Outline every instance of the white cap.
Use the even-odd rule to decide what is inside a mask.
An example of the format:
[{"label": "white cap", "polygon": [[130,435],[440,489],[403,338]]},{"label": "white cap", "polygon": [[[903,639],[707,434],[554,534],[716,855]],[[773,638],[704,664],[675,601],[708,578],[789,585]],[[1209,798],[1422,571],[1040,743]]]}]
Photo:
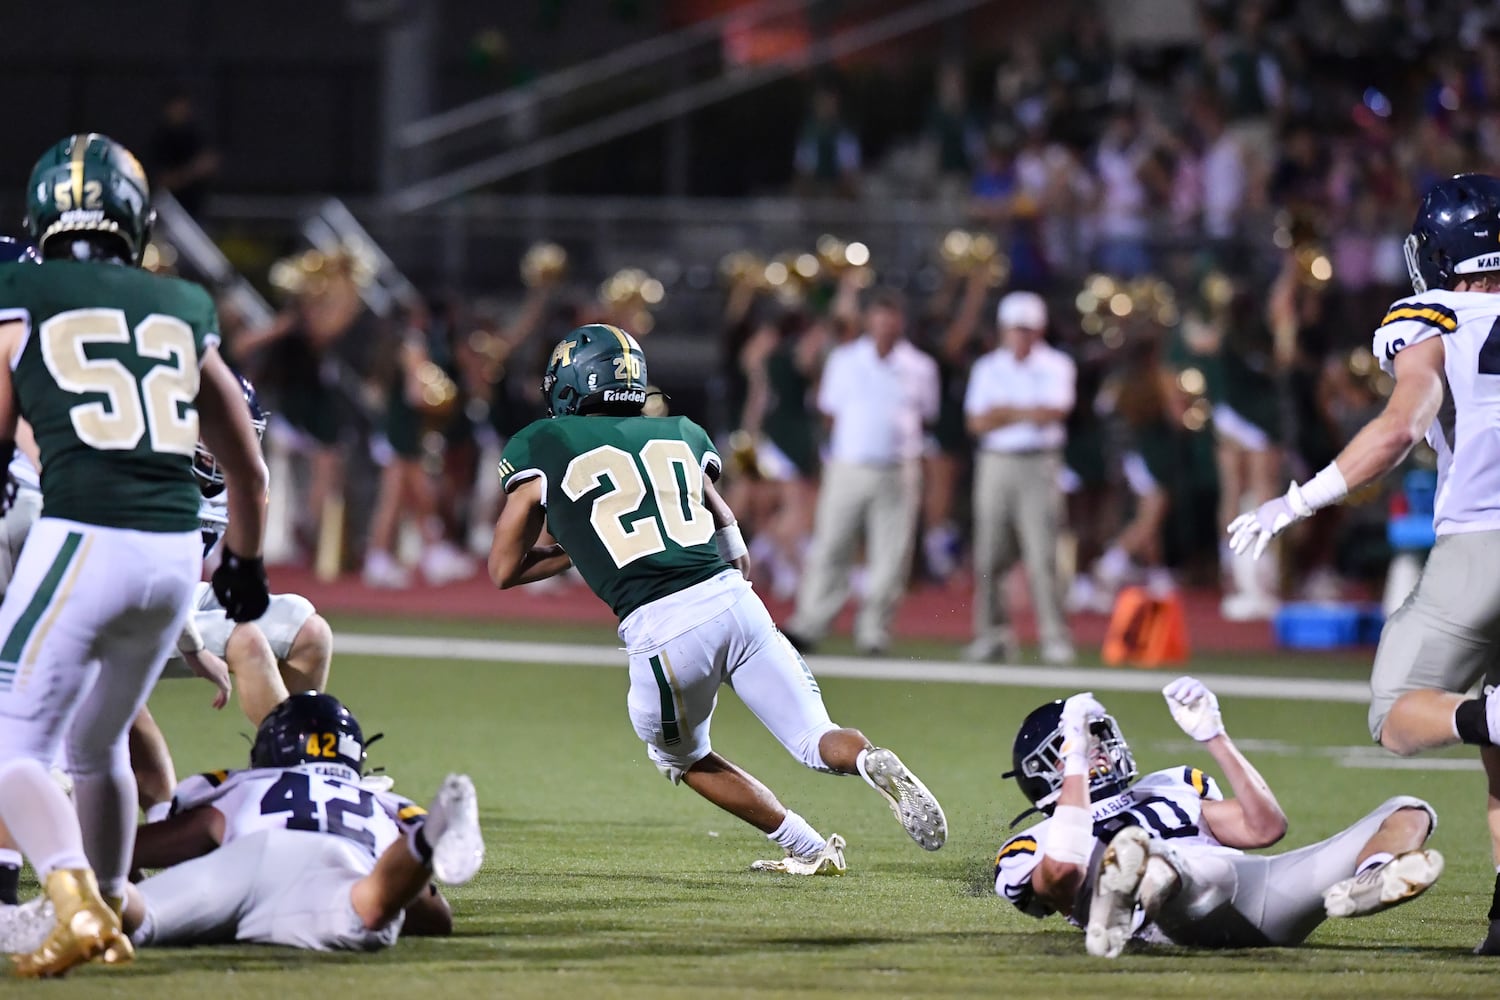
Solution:
[{"label": "white cap", "polygon": [[1045,330],[1048,316],[1046,302],[1037,294],[1027,291],[1016,291],[1008,294],[1000,300],[997,312],[997,322],[1000,329],[1019,328],[1034,330]]}]

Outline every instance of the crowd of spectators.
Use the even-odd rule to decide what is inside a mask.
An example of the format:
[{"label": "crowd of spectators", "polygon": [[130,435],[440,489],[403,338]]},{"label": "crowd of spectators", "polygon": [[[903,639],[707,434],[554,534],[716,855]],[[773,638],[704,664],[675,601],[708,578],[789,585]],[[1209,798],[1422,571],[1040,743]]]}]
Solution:
[{"label": "crowd of spectators", "polygon": [[[1103,608],[1122,582],[1224,584],[1226,615],[1265,618],[1281,596],[1347,593],[1348,581],[1378,577],[1384,564],[1380,503],[1324,513],[1292,540],[1280,567],[1234,565],[1218,544],[1227,518],[1324,464],[1388,391],[1366,347],[1383,307],[1408,290],[1400,242],[1420,193],[1437,178],[1500,160],[1500,27],[1474,6],[1430,0],[1358,5],[1367,21],[1330,6],[1247,2],[1202,5],[1196,44],[1152,61],[1115,47],[1104,19],[1087,7],[1057,41],[1019,37],[982,81],[959,61],[937,66],[911,190],[966,212],[971,231],[994,239],[1005,267],[949,266],[938,289],[907,302],[882,295],[879,268],[827,269],[793,301],[754,276],[736,276],[725,296],[721,423],[710,428],[729,457],[730,497],[748,531],[763,586],[787,598],[797,594],[807,557],[884,605],[893,569],[877,559],[865,575],[856,531],[819,546],[815,516],[829,445],[825,423],[838,409],[819,388],[829,353],[898,315],[904,338],[937,363],[938,391],[916,489],[913,575],[944,584],[966,580],[979,503],[971,500],[978,431],[964,419],[972,366],[1002,345],[995,305],[1009,291],[1034,291],[1045,306],[1045,339],[1076,368],[1074,399],[1062,417],[1057,503],[1067,510],[1059,560],[1072,608]],[[486,465],[503,438],[542,412],[536,381],[545,345],[576,322],[632,319],[588,298],[568,300],[546,281],[508,308],[454,298],[374,323],[355,295],[351,264],[302,290],[271,329],[246,331],[227,348],[262,383],[310,464],[311,499],[298,505],[299,540],[310,559],[336,517],[345,566],[361,567],[372,585],[408,585],[395,522],[410,514],[418,569],[434,583],[473,573],[498,501]],[[798,193],[860,199],[883,166],[863,157],[858,118],[842,104],[838,80],[821,78],[811,87],[808,118],[792,156]],[[836,586],[823,580],[821,602],[802,596],[804,630],[822,631]],[[361,473],[380,487],[369,512],[342,485]],[[864,623],[863,643],[880,649],[888,636],[877,615]]]}]

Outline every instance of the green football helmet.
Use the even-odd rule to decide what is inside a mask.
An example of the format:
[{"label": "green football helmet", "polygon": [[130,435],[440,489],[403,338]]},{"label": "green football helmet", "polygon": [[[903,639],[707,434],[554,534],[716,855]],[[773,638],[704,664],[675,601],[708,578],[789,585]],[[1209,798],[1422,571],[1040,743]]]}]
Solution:
[{"label": "green football helmet", "polygon": [[26,230],[43,259],[114,259],[138,266],[142,261],[155,215],[149,204],[149,186],[142,165],[126,147],[96,132],[66,137],[45,152],[33,167],[28,188]]},{"label": "green football helmet", "polygon": [[616,415],[638,415],[645,403],[647,394],[647,369],[643,352],[634,338],[619,327],[606,324],[591,324],[574,329],[553,349],[543,378],[542,387],[551,416],[605,413]]}]

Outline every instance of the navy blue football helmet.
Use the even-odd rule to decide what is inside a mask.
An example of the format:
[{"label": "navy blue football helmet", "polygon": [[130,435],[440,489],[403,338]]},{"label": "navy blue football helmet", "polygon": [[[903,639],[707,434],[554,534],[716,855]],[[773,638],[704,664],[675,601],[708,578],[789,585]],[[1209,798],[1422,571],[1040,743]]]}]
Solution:
[{"label": "navy blue football helmet", "polygon": [[[1064,701],[1058,700],[1043,705],[1028,715],[1021,725],[1013,746],[1013,769],[1001,777],[1015,778],[1022,792],[1033,805],[1033,810],[1050,815],[1060,794],[1064,776],[1061,750],[1064,740],[1061,724]],[[1098,801],[1123,792],[1138,774],[1134,757],[1116,721],[1109,714],[1091,724],[1091,743],[1097,741],[1098,754],[1091,753],[1091,769],[1088,776],[1091,801]]]},{"label": "navy blue football helmet", "polygon": [[250,764],[252,768],[284,768],[304,764],[342,764],[363,775],[366,752],[366,742],[361,727],[351,712],[337,699],[325,693],[306,692],[291,695],[274,708],[261,722],[251,749]]},{"label": "navy blue football helmet", "polygon": [[9,237],[0,237],[0,263],[21,262],[40,262],[41,258],[32,244]]},{"label": "navy blue football helmet", "polygon": [[1473,173],[1458,175],[1434,185],[1423,197],[1410,233],[1404,243],[1406,261],[1414,293],[1449,289],[1464,275],[1500,269],[1500,179],[1489,175]]},{"label": "navy blue football helmet", "polygon": [[[204,497],[215,497],[225,489],[225,482],[222,469],[200,438],[196,448],[193,469]],[[259,403],[258,395],[252,383],[242,375],[236,373],[258,440],[263,440],[268,417]]]}]

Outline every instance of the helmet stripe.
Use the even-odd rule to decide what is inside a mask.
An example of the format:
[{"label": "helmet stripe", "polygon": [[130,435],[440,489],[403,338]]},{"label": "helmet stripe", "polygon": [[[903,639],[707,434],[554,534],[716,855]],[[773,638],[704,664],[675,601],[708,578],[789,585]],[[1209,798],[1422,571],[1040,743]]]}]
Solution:
[{"label": "helmet stripe", "polygon": [[[631,353],[632,349],[639,355],[643,354],[632,336],[617,326],[609,324],[601,324],[615,335],[627,356]],[[633,386],[635,381],[631,373],[632,369],[627,369],[627,385]]]},{"label": "helmet stripe", "polygon": [[83,203],[84,159],[92,136],[74,136],[69,165],[70,169],[72,194],[72,204],[75,209],[82,209]]}]

